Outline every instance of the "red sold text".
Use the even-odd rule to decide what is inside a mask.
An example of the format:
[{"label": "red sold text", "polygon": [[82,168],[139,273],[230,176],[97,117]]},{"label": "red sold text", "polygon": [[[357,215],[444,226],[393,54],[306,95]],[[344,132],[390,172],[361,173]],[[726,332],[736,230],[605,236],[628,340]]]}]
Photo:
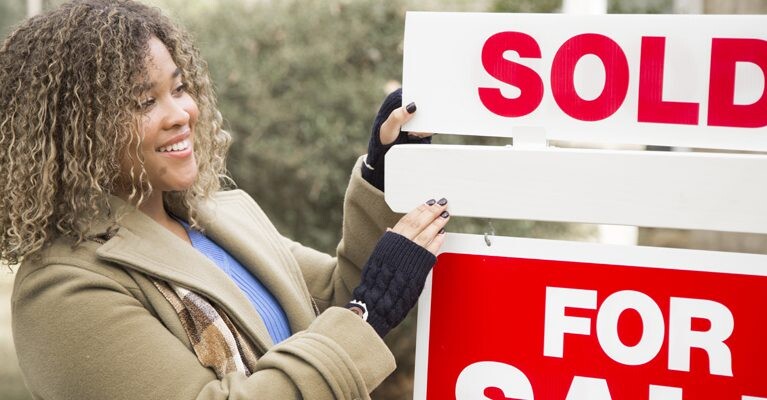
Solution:
[{"label": "red sold text", "polygon": [[[735,324],[733,314],[727,306],[711,300],[670,296],[662,307],[668,311],[667,317],[653,298],[639,291],[621,290],[610,294],[597,306],[597,290],[591,290],[548,286],[546,290],[543,345],[542,352],[545,357],[567,360],[567,353],[576,350],[571,343],[576,337],[595,336],[601,351],[614,362],[627,366],[636,366],[650,363],[666,348],[667,371],[691,372],[691,351],[706,353],[707,365],[696,364],[695,368],[704,368],[709,376],[733,377],[732,352],[726,341],[732,335]],[[505,399],[534,400],[533,386],[525,373],[511,364],[493,361],[482,361],[470,364],[462,370],[456,381],[455,394],[457,400],[482,399],[500,400]],[[582,376],[574,375],[564,400],[612,400],[608,379],[593,376]],[[646,393],[636,393],[636,399],[661,400],[684,400],[684,388],[661,384],[649,384]],[[634,344],[627,345],[619,334],[619,321],[628,310],[638,315],[642,326],[641,335]],[[763,398],[741,394],[739,400],[767,400]],[[584,316],[583,311],[591,311],[591,316]]]},{"label": "red sold text", "polygon": [[[710,66],[706,122],[700,122],[699,102],[663,101],[663,78],[667,38],[660,36],[646,36],[641,38],[641,52],[638,71],[638,97],[637,122],[747,128],[767,127],[767,90],[763,90],[761,97],[752,104],[735,104],[735,75],[737,63],[750,63],[759,67],[767,79],[767,41],[753,38],[712,38],[710,46]],[[630,68],[624,51],[614,40],[601,34],[586,33],[574,36],[563,43],[556,52],[551,64],[550,85],[553,98],[560,109],[574,119],[584,121],[600,121],[613,115],[623,104],[629,88]],[[522,64],[503,58],[504,51],[514,51],[522,58],[541,59],[541,50],[536,40],[527,33],[509,31],[495,34],[487,39],[482,50],[482,63],[488,74],[500,81],[518,88],[521,92],[517,98],[506,98],[497,87],[478,87],[479,97],[485,108],[496,115],[512,118],[526,116],[538,108],[544,95],[543,78],[536,71]],[[576,91],[574,79],[577,62],[586,55],[593,55],[599,58],[605,69],[605,82],[601,94],[593,100],[582,99]]]}]

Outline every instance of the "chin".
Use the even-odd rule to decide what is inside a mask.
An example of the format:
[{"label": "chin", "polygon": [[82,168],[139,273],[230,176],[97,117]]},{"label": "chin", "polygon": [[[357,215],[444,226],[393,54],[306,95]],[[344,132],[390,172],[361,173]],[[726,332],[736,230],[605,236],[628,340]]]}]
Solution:
[{"label": "chin", "polygon": [[185,191],[191,188],[196,182],[196,175],[194,179],[187,181],[177,183],[179,184],[174,185],[173,191]]},{"label": "chin", "polygon": [[196,164],[189,166],[183,170],[177,170],[175,174],[167,180],[163,186],[167,188],[171,191],[184,191],[190,189],[197,181],[199,171]]},{"label": "chin", "polygon": [[185,191],[191,188],[197,181],[197,174],[195,174],[183,177],[177,177],[176,179],[170,180],[163,182],[156,186],[159,190],[164,191]]}]

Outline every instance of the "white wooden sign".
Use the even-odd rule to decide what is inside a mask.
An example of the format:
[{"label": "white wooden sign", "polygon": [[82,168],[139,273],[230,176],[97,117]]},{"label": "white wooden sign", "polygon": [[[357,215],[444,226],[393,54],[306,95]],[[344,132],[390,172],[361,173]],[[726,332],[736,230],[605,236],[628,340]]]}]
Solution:
[{"label": "white wooden sign", "polygon": [[546,138],[605,143],[626,143],[767,151],[767,91],[764,84],[767,71],[767,16],[698,16],[515,14],[490,14],[409,12],[406,20],[403,74],[403,105],[415,100],[419,111],[405,129],[413,131],[492,136],[514,136],[519,127],[538,127],[546,129]]}]

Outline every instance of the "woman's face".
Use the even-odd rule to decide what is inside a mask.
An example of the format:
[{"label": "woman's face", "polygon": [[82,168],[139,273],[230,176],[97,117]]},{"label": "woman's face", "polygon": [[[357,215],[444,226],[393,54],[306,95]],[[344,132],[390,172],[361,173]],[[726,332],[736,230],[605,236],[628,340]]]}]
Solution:
[{"label": "woman's face", "polygon": [[[142,141],[140,148],[148,178],[154,190],[161,191],[178,191],[188,189],[195,181],[198,171],[193,148],[194,130],[199,113],[195,100],[187,93],[181,70],[176,65],[164,44],[158,39],[153,37],[149,42],[149,54],[146,61],[148,73],[145,90],[139,100],[141,104],[140,111],[142,115],[141,129]],[[127,160],[123,162],[123,176],[130,179],[130,166],[138,162]],[[136,173],[141,169],[135,168]]]}]

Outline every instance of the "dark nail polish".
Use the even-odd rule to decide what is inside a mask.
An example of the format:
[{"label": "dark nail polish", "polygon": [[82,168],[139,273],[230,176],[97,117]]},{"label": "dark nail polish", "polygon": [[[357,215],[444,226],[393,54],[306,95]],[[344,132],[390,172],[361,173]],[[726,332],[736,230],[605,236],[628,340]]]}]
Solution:
[{"label": "dark nail polish", "polygon": [[433,199],[429,199],[431,200],[428,200],[425,204],[429,206],[433,206],[436,202],[437,201]]},{"label": "dark nail polish", "polygon": [[443,228],[437,233],[440,234],[445,234],[446,232],[445,228]]},{"label": "dark nail polish", "polygon": [[439,215],[443,218],[448,218],[450,214],[446,211],[444,211]]},{"label": "dark nail polish", "polygon": [[446,205],[448,201],[447,200],[446,198],[442,198],[436,203],[439,204],[441,206],[442,206]]},{"label": "dark nail polish", "polygon": [[414,113],[416,110],[417,109],[415,104],[413,101],[406,106],[406,111],[410,114]]}]

